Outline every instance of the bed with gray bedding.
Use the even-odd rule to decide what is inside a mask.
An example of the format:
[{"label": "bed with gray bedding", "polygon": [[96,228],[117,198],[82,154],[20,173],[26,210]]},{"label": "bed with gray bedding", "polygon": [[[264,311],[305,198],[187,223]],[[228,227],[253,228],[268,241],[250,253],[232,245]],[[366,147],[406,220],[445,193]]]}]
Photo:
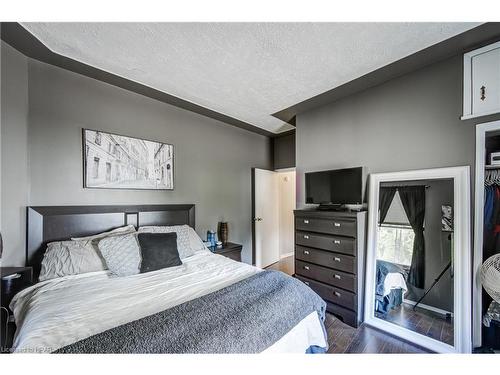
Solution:
[{"label": "bed with gray bedding", "polygon": [[322,323],[324,322],[326,303],[315,293],[300,281],[277,271],[264,271],[222,289],[155,314],[116,327],[58,349],[55,353],[260,353],[282,337],[312,312],[316,311]]}]

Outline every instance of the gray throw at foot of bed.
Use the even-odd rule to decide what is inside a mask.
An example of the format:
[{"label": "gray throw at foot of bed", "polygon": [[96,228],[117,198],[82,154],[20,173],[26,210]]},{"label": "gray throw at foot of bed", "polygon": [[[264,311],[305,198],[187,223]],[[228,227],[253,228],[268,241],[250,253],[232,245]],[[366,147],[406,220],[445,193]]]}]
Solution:
[{"label": "gray throw at foot of bed", "polygon": [[326,305],[324,301],[308,287],[301,282],[278,271],[264,271],[220,290],[155,314],[108,330],[59,349],[54,353],[256,353],[261,352],[276,342],[313,311],[317,311],[322,322],[324,321]]}]

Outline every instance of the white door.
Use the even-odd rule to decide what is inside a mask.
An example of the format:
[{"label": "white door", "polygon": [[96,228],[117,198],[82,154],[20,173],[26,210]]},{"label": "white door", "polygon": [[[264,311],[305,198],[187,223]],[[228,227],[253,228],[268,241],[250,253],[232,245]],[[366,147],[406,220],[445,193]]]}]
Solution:
[{"label": "white door", "polygon": [[276,172],[255,168],[254,171],[254,224],[255,244],[255,266],[263,268],[279,261],[279,193],[278,176]]}]

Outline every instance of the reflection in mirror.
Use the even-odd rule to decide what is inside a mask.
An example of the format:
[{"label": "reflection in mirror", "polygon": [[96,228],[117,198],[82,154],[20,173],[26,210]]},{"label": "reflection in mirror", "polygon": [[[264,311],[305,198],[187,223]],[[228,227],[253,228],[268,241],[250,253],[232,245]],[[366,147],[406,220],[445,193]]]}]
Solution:
[{"label": "reflection in mirror", "polygon": [[453,310],[454,306],[453,285],[453,263],[452,259],[454,222],[453,215],[454,190],[453,179],[431,179],[425,180],[390,182],[381,182],[379,192],[379,211],[376,247],[375,315],[376,317],[453,346],[454,341]]}]

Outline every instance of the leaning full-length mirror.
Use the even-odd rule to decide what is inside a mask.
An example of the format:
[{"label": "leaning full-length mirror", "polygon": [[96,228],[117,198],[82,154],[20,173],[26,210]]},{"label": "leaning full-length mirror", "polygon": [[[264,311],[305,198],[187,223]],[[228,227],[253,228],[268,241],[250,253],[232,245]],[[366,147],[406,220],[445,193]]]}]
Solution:
[{"label": "leaning full-length mirror", "polygon": [[[438,352],[467,351],[464,334],[460,329],[456,333],[456,320],[463,317],[462,307],[457,311],[457,293],[462,304],[465,300],[459,288],[469,282],[469,277],[461,271],[463,262],[467,261],[461,253],[469,249],[467,230],[469,218],[463,216],[467,210],[464,206],[468,193],[468,181],[459,177],[467,172],[458,168],[441,169],[373,175],[370,199],[375,199],[370,204],[370,239],[368,249],[367,282],[366,299],[371,301],[366,306],[367,322],[407,338],[415,335],[419,344]],[[456,255],[460,256],[460,269],[457,273]]]}]

